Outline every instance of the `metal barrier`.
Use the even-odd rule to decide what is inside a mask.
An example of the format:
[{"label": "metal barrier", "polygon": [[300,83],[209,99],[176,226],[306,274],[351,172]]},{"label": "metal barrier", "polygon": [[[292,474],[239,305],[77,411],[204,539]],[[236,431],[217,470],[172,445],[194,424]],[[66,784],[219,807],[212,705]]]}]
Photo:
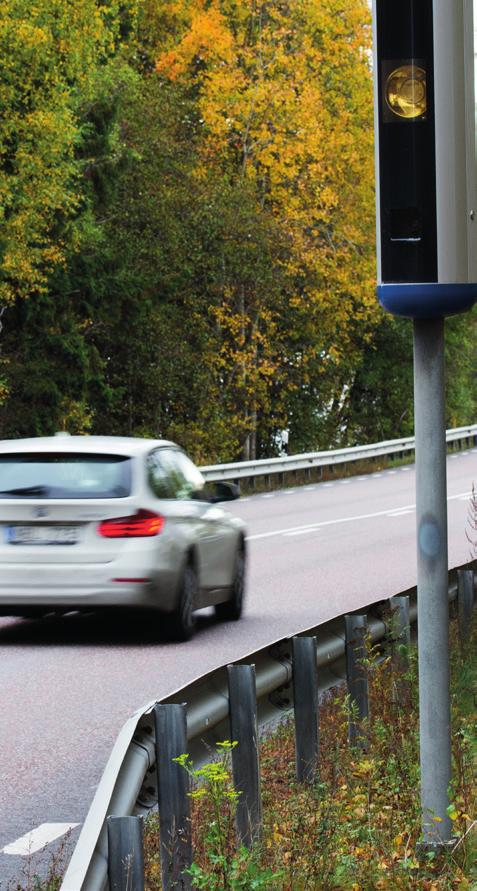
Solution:
[{"label": "metal barrier", "polygon": [[[201,467],[201,471],[207,481],[247,478],[328,466],[372,459],[381,456],[413,451],[415,447],[415,437],[400,439],[336,450],[322,451],[254,461],[247,461],[217,465],[212,465]],[[450,443],[468,440],[468,444],[477,444],[477,424],[466,427],[457,428],[446,430],[446,442]]]},{"label": "metal barrier", "polygon": [[[107,861],[108,857],[107,816],[147,815],[157,804],[157,790],[153,709],[157,703],[151,702],[133,715],[120,732],[98,787],[59,891],[104,891],[107,887]],[[211,750],[216,742],[229,737],[228,717],[229,711],[227,668],[222,666],[161,700],[165,703],[187,703],[187,728],[188,750],[196,766],[209,760]],[[290,708],[293,699],[291,653],[292,641],[286,638],[243,657],[242,663],[255,663],[258,725],[263,729]],[[322,692],[346,677],[344,617],[340,616],[324,624],[304,630],[302,634],[317,637],[317,665],[319,669],[319,687]],[[362,607],[368,611],[368,633],[373,642],[380,641],[389,630],[382,616],[389,605],[388,600]],[[411,596],[410,621],[415,622],[417,616],[416,588],[403,593]],[[449,573],[449,599],[453,600],[457,594],[456,569]],[[474,561],[463,568],[474,569]]]}]

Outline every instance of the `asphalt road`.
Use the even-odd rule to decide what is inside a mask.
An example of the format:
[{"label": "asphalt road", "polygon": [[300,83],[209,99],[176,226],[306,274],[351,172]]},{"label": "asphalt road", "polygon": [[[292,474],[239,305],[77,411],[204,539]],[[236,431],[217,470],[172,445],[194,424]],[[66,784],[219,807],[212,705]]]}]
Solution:
[{"label": "asphalt road", "polygon": [[[233,512],[247,520],[249,535],[248,597],[244,617],[239,623],[218,624],[207,611],[201,615],[196,638],[185,644],[170,644],[162,638],[159,618],[156,625],[90,616],[30,621],[0,618],[1,683],[0,688],[0,771],[1,793],[0,848],[0,888],[5,889],[25,871],[44,875],[50,852],[57,851],[66,827],[83,821],[120,726],[142,704],[165,695],[210,670],[283,637],[349,611],[400,592],[416,583],[414,485],[414,466],[399,469],[244,498],[233,505]],[[448,457],[449,566],[457,566],[471,558],[466,533],[470,490],[477,475],[477,449]],[[78,829],[73,828],[66,842],[66,853],[76,840]],[[57,834],[61,838],[37,853],[32,851]],[[32,853],[25,857],[25,845]]]}]

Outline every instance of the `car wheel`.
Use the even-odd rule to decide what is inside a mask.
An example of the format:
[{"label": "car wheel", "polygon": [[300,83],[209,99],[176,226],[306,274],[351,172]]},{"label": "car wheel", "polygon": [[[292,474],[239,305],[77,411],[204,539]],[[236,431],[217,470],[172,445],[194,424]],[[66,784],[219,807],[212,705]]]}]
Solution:
[{"label": "car wheel", "polygon": [[190,564],[185,567],[182,579],[177,609],[171,614],[171,635],[176,640],[185,641],[191,638],[194,632],[196,621],[194,613],[194,605],[196,600],[197,590],[197,577],[194,569]]},{"label": "car wheel", "polygon": [[237,552],[235,562],[234,575],[232,585],[231,597],[228,601],[215,605],[216,617],[223,621],[237,621],[242,615],[244,597],[246,560],[243,550]]}]

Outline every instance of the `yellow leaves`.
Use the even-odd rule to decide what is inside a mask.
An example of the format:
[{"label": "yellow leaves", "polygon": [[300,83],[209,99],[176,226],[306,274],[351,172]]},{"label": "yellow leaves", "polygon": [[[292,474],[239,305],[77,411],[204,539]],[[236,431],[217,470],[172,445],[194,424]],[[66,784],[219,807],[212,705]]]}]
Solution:
[{"label": "yellow leaves", "polygon": [[354,808],[353,813],[359,819],[363,819],[366,817],[366,813],[367,813],[365,808],[361,806],[359,806]]},{"label": "yellow leaves", "polygon": [[376,762],[372,759],[363,758],[362,760],[356,763],[353,767],[353,775],[358,776],[369,776],[373,774],[376,768]]},{"label": "yellow leaves", "polygon": [[209,67],[232,62],[233,40],[217,2],[212,2],[206,9],[202,1],[198,0],[197,7],[192,16],[189,27],[179,44],[175,49],[160,55],[156,62],[156,71],[174,81],[186,73],[192,62],[196,64],[201,72],[201,63],[205,64],[209,75]]},{"label": "yellow leaves", "polygon": [[204,170],[218,158],[228,158],[236,177],[252,182],[291,245],[286,273],[310,281],[308,299],[319,304],[323,312],[320,324],[324,336],[323,315],[333,318],[332,328],[339,326],[340,342],[339,357],[347,350],[346,333],[357,313],[365,323],[376,311],[373,283],[374,221],[371,75],[363,47],[369,47],[369,12],[365,0],[307,0],[284,7],[276,0],[267,4],[267,15],[258,23],[246,5],[230,0],[226,3],[170,0],[166,5],[169,22],[175,27],[157,61],[157,71],[164,76],[198,84],[198,110],[204,125],[201,146]]},{"label": "yellow leaves", "polygon": [[73,434],[84,435],[89,433],[93,424],[94,413],[88,406],[85,400],[77,400],[66,397],[61,401],[60,411],[58,418],[59,429],[66,430]]}]

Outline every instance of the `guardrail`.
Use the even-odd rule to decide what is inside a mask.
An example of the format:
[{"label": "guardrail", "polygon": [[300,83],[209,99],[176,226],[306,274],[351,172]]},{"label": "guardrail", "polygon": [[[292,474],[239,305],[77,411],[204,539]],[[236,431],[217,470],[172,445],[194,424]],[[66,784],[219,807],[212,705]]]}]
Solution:
[{"label": "guardrail", "polygon": [[[415,437],[410,437],[336,450],[322,451],[251,461],[247,461],[200,467],[202,474],[208,481],[241,479],[300,470],[307,470],[372,459],[381,456],[413,451],[415,447]],[[467,440],[469,445],[477,444],[477,425],[446,430],[446,442],[450,443]]]},{"label": "guardrail", "polygon": [[[157,789],[153,711],[157,703],[152,702],[136,712],[123,727],[115,743],[61,885],[60,891],[105,891],[107,884],[108,855],[107,816],[147,815],[157,804]],[[188,750],[196,766],[207,761],[216,742],[229,737],[229,704],[226,666],[222,666],[162,699],[161,703],[187,703],[187,728]],[[292,684],[291,640],[287,638],[247,655],[239,662],[246,664],[251,662],[255,664],[258,724],[262,729],[291,707],[293,695]],[[301,632],[317,638],[317,665],[319,669],[319,690],[323,691],[345,679],[345,637],[344,616]],[[364,607],[368,612],[368,633],[373,643],[381,640],[389,630],[383,616],[390,603],[386,600]],[[416,587],[403,592],[411,598],[410,622],[417,619]],[[449,599],[454,600],[457,594],[456,569],[449,572]],[[474,569],[474,561],[462,568]]]}]

